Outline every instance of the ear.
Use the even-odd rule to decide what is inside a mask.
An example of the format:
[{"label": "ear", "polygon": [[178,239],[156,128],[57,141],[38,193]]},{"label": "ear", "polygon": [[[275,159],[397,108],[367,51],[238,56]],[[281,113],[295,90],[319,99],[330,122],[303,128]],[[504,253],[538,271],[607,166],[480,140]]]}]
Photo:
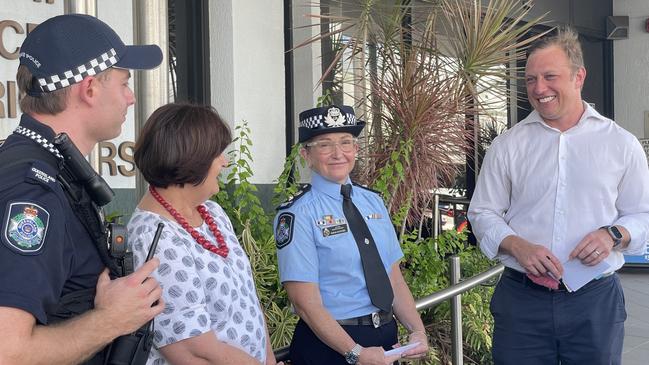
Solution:
[{"label": "ear", "polygon": [[576,87],[581,90],[583,87],[586,76],[586,70],[584,67],[580,67],[577,71],[575,75],[575,79]]},{"label": "ear", "polygon": [[86,76],[81,82],[77,83],[78,88],[78,94],[81,101],[90,105],[94,105],[97,99],[98,93],[99,80],[92,76]]},{"label": "ear", "polygon": [[308,161],[309,159],[307,157],[309,153],[306,149],[305,147],[300,147],[300,156],[302,156],[302,158]]},{"label": "ear", "polygon": [[300,154],[302,158],[306,161],[307,161],[308,167],[311,167],[310,159],[308,157],[308,152],[306,148],[305,147],[301,147],[299,151]]}]

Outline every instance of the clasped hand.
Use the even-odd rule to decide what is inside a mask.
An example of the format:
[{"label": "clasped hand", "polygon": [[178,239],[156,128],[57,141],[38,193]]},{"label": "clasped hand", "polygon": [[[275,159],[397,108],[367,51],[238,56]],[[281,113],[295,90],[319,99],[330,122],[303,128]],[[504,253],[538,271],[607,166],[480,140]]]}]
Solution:
[{"label": "clasped hand", "polygon": [[[428,342],[427,337],[424,332],[412,332],[409,337],[409,343],[420,342],[416,347],[402,353],[388,356],[385,355],[385,350],[381,347],[371,347],[363,348],[360,354],[357,364],[362,365],[390,365],[400,359],[419,359],[427,356],[428,352]],[[401,345],[396,343],[393,347],[398,347]]]},{"label": "clasped hand", "polygon": [[[556,257],[549,249],[544,246],[531,243],[517,236],[516,241],[511,250],[512,254],[523,268],[528,272],[534,275],[542,276],[549,272],[556,278],[561,278],[563,273],[563,268],[560,261]],[[613,247],[612,238],[603,230],[599,229],[587,234],[570,253],[568,260],[577,258],[585,265],[593,266],[599,263],[609,256]]]},{"label": "clasped hand", "polygon": [[517,237],[515,242],[511,249],[511,253],[522,267],[530,274],[538,276],[543,276],[549,272],[557,279],[562,277],[563,271],[563,266],[556,256],[547,248],[541,245],[531,243],[519,237]]}]

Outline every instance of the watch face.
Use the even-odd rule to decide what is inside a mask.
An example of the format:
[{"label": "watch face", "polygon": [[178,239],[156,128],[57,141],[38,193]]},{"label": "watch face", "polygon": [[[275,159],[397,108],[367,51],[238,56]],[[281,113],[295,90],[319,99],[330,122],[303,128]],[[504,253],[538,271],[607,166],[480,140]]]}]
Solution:
[{"label": "watch face", "polygon": [[608,228],[610,233],[615,239],[619,240],[623,238],[623,237],[621,233],[617,227],[613,226],[612,226]]},{"label": "watch face", "polygon": [[348,364],[356,364],[358,360],[358,355],[356,354],[352,351],[349,352],[345,354],[345,359]]}]

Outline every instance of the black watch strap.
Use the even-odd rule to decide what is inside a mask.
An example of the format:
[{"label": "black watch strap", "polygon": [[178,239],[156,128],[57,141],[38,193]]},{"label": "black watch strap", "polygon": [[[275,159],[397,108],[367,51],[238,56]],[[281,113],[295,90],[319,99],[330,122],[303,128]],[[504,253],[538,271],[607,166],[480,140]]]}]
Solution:
[{"label": "black watch strap", "polygon": [[614,248],[618,247],[621,243],[623,238],[623,236],[619,229],[615,226],[611,226],[607,225],[608,226],[603,226],[599,228],[602,229],[606,231],[613,240],[614,244],[613,243],[613,248]]}]

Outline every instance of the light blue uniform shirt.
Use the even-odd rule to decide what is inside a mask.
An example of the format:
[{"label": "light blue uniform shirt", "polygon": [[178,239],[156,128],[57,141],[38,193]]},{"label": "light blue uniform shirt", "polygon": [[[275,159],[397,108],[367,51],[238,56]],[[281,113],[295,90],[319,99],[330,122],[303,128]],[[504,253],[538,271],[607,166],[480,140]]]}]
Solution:
[{"label": "light blue uniform shirt", "polygon": [[[288,207],[279,211],[274,222],[281,282],[293,281],[318,283],[320,292],[324,306],[335,319],[345,319],[369,314],[379,310],[371,304],[366,285],[360,256],[357,246],[342,210],[342,196],[340,192],[341,185],[327,180],[314,172],[312,178],[312,188]],[[389,276],[391,266],[403,257],[395,231],[384,203],[378,194],[358,186],[353,186],[351,196],[354,203],[364,218],[377,245],[384,266]]]}]

